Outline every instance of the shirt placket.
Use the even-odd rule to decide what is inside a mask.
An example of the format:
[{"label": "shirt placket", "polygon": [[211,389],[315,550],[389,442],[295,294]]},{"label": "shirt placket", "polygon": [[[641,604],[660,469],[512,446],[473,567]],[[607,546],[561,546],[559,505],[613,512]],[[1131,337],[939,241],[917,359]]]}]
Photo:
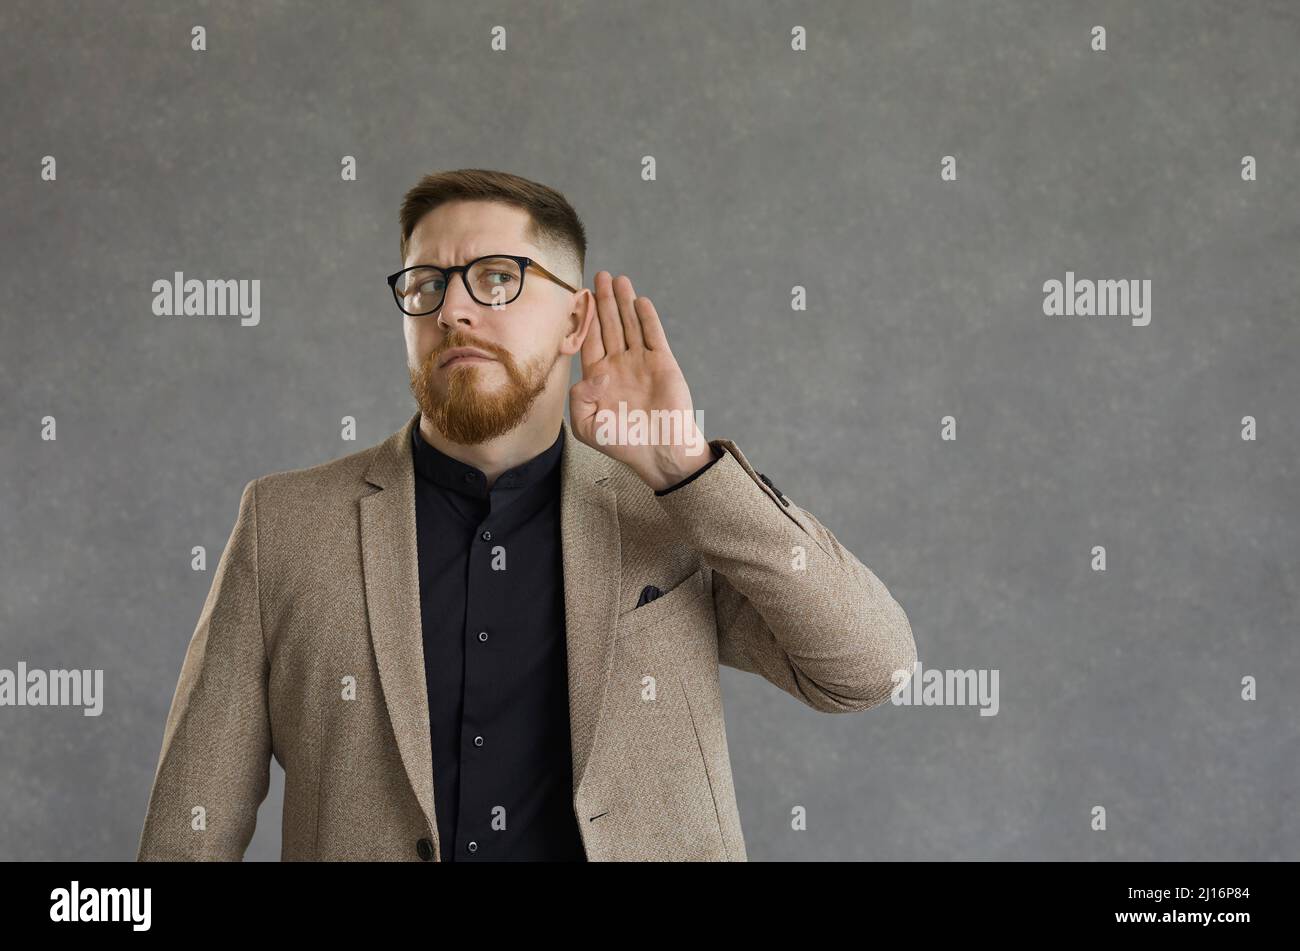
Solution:
[{"label": "shirt placket", "polygon": [[465,626],[462,632],[464,648],[464,698],[460,737],[460,805],[457,827],[457,856],[459,860],[489,859],[500,851],[501,831],[493,822],[508,819],[510,804],[504,800],[505,791],[494,788],[489,778],[495,774],[488,766],[488,758],[494,755],[493,744],[505,739],[493,733],[499,721],[499,686],[506,680],[506,656],[501,652],[509,632],[504,629],[507,593],[504,589],[508,564],[505,535],[508,530],[505,491],[515,480],[507,473],[489,493],[486,513],[476,526],[470,547],[467,570]]}]

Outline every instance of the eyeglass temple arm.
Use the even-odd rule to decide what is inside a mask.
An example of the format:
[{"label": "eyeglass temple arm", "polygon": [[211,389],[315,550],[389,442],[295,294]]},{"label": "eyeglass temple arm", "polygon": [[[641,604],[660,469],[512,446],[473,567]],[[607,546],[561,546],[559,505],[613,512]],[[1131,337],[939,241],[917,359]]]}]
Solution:
[{"label": "eyeglass temple arm", "polygon": [[572,292],[576,292],[576,288],[573,287],[565,281],[543,267],[535,261],[530,261],[531,266],[535,268],[544,275]]}]

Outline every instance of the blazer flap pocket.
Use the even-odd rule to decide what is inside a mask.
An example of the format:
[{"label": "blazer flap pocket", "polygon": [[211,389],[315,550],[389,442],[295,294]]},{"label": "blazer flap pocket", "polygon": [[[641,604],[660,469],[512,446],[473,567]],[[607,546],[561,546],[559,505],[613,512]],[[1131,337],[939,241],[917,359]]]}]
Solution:
[{"label": "blazer flap pocket", "polygon": [[617,622],[617,636],[622,637],[644,630],[659,621],[668,617],[691,604],[705,593],[705,569],[702,567],[687,578],[663,594],[639,607],[627,611],[620,615]]}]

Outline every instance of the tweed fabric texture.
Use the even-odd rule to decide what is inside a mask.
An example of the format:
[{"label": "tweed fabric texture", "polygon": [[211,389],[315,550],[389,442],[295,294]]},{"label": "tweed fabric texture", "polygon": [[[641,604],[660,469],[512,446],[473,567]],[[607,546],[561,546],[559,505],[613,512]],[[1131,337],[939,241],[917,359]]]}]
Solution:
[{"label": "tweed fabric texture", "polygon": [[[565,420],[561,483],[563,563],[575,809],[589,860],[746,861],[718,682],[719,664],[755,673],[819,712],[865,711],[890,697],[895,670],[911,672],[916,652],[907,615],[878,578],[809,513],[771,489],[732,440],[713,440],[725,455],[695,480],[659,497],[631,469],[577,440]],[[238,514],[186,653],[165,726],[137,858],[144,860],[240,860],[252,836],[259,806],[267,794],[271,756],[285,769],[281,860],[421,860],[422,838],[439,860],[420,613],[411,436],[418,412],[399,431],[375,446],[318,466],[265,475],[244,486]],[[652,583],[665,594],[637,608],[639,592]],[[792,567],[797,546],[807,562],[800,571]]]}]

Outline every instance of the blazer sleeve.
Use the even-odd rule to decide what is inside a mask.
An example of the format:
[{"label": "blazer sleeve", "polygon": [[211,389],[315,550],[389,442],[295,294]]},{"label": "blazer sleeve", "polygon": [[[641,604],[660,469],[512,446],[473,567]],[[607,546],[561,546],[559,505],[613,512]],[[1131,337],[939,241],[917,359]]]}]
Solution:
[{"label": "blazer sleeve", "polygon": [[817,519],[776,490],[729,439],[710,442],[725,454],[690,482],[656,498],[712,575],[720,664],[758,674],[814,709],[829,713],[859,712],[877,705],[912,674],[916,651],[908,616],[877,576],[851,553]]},{"label": "blazer sleeve", "polygon": [[267,697],[269,667],[261,620],[258,563],[256,484],[255,479],[244,487],[237,519],[219,563],[185,657],[164,729],[161,752],[152,785],[137,860],[241,860],[254,832],[258,808],[268,793],[271,739]]}]

